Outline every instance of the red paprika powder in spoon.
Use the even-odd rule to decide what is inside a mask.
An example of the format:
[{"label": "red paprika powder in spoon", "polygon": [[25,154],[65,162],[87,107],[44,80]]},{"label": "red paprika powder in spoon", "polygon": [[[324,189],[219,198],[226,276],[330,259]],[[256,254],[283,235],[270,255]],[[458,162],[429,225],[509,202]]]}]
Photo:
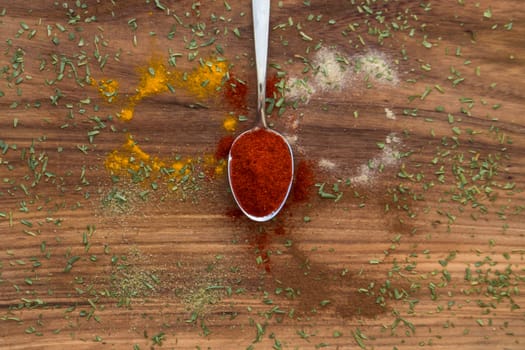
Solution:
[{"label": "red paprika powder in spoon", "polygon": [[270,10],[270,0],[252,0],[252,11],[254,23],[254,33],[257,79],[257,114],[260,125],[241,134],[235,139],[230,150],[228,161],[228,177],[233,196],[243,213],[255,221],[267,221],[273,218],[283,207],[292,187],[294,168],[292,150],[287,140],[279,133],[268,128],[266,121],[265,109],[266,76]]},{"label": "red paprika powder in spoon", "polygon": [[247,133],[233,144],[230,153],[230,176],[232,189],[239,204],[245,211],[256,217],[264,217],[279,209],[288,194],[293,170],[293,162],[288,144],[283,140],[282,136],[268,129],[260,128]]}]

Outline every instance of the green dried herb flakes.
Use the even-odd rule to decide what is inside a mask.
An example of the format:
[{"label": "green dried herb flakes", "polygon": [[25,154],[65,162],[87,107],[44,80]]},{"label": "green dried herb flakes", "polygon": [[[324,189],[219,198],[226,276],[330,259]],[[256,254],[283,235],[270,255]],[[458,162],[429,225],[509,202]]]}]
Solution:
[{"label": "green dried herb flakes", "polygon": [[314,185],[319,188],[318,190],[318,194],[321,198],[326,199],[332,199],[336,202],[340,200],[343,196],[343,192],[340,191],[339,187],[339,183],[336,183],[332,185],[332,192],[326,192],[325,188],[327,184],[325,183],[318,183]]},{"label": "green dried herb flakes", "polygon": [[63,271],[66,272],[70,272],[73,267],[73,266],[77,261],[81,259],[81,257],[79,256],[71,256],[67,261],[66,267],[65,267]]},{"label": "green dried herb flakes", "polygon": [[367,349],[367,347],[365,343],[366,340],[368,340],[368,337],[361,332],[359,328],[356,328],[356,330],[351,332],[352,335],[358,346],[362,349]]}]

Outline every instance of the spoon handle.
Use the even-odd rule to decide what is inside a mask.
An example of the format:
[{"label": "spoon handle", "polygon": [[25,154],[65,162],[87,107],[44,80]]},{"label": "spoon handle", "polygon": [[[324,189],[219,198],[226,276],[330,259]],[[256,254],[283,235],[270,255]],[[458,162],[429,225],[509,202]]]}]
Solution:
[{"label": "spoon handle", "polygon": [[264,128],[267,128],[265,110],[266,88],[266,82],[267,60],[268,52],[269,30],[270,8],[270,0],[252,0],[252,6],[253,20],[256,64],[257,80],[257,115]]}]

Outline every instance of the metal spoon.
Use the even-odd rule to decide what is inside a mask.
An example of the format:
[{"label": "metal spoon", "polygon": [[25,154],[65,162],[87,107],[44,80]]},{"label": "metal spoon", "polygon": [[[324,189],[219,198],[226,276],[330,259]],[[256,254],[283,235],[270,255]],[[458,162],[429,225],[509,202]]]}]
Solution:
[{"label": "metal spoon", "polygon": [[[292,149],[289,143],[284,136],[277,132],[268,128],[266,120],[265,110],[266,90],[266,78],[268,47],[269,33],[270,4],[270,0],[252,0],[252,6],[255,48],[257,79],[257,123],[255,127],[240,134],[233,142],[229,153],[228,162],[228,179],[233,196],[238,206],[248,218],[255,221],[262,222],[270,220],[277,215],[284,205],[292,187],[294,170]],[[282,142],[288,149],[290,156],[290,173],[281,175],[288,177],[285,179],[289,184],[285,193],[283,193],[282,201],[276,208],[272,208],[271,212],[259,215],[250,212],[241,204],[242,200],[236,192],[236,183],[232,181],[232,171],[236,165],[236,160],[232,153],[236,145],[242,144],[242,139],[260,130],[263,130],[278,136],[277,140]],[[264,164],[268,169],[272,169],[272,164]],[[254,187],[253,191],[259,190]],[[250,177],[250,174],[245,175]],[[264,149],[270,149],[269,147]]]}]

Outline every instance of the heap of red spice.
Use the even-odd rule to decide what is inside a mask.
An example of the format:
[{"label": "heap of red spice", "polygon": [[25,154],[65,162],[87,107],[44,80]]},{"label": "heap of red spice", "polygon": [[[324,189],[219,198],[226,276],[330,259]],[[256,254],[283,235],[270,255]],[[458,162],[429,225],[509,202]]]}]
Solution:
[{"label": "heap of red spice", "polygon": [[277,210],[286,197],[292,174],[292,159],[288,146],[282,138],[274,132],[264,129],[257,129],[247,133],[236,141],[231,147],[230,174],[230,184],[233,192],[240,206],[249,214],[258,217],[264,217]]}]

